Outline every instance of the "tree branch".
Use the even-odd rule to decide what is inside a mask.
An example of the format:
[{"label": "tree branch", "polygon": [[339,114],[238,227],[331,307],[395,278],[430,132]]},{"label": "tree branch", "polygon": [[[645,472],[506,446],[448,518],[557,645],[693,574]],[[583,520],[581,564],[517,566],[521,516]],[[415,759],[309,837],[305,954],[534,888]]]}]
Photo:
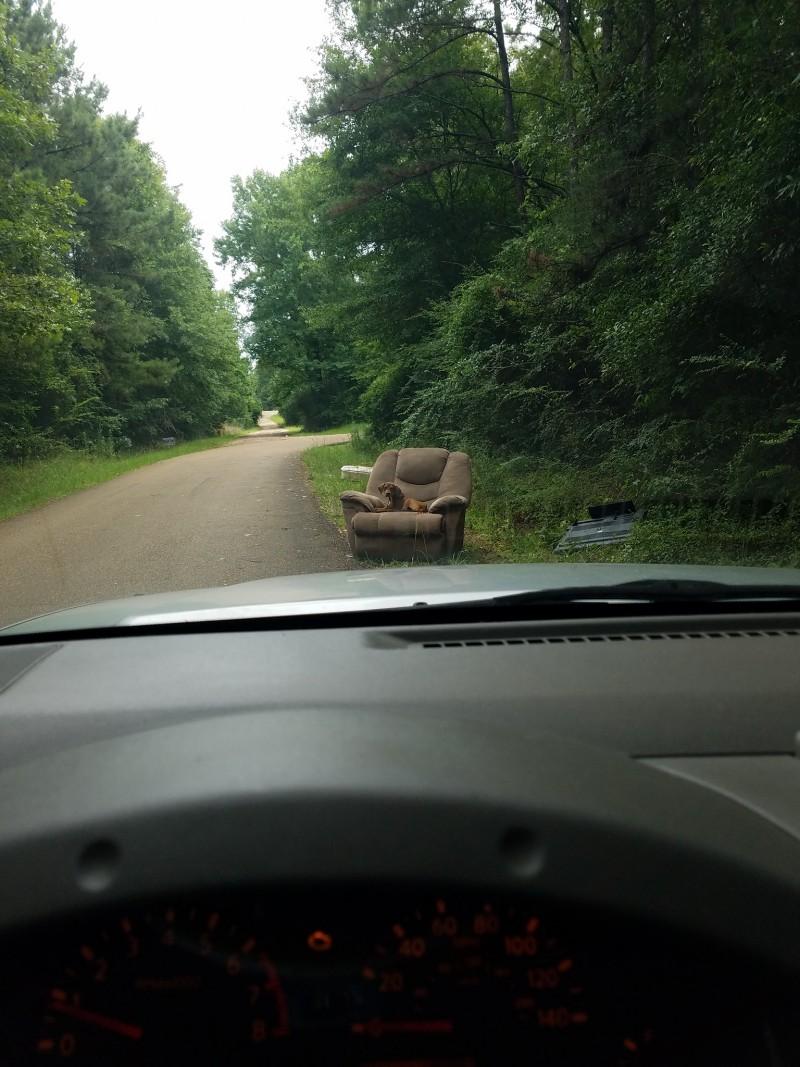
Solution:
[{"label": "tree branch", "polygon": [[48,149],[41,154],[45,155],[49,155],[72,151],[80,148],[89,147],[92,143],[91,139],[90,141],[81,142],[70,145]]},{"label": "tree branch", "polygon": [[[457,68],[450,70],[433,73],[401,89],[385,95],[378,96],[357,104],[348,105],[343,102],[336,111],[327,112],[328,117],[345,114],[356,114],[377,103],[383,103],[414,92],[430,82],[449,77],[478,77],[491,81],[493,88],[503,91],[502,81],[496,76],[482,70],[473,68]],[[515,89],[511,88],[511,93],[515,95],[523,95],[535,97],[559,107],[564,107],[562,102],[546,95],[531,90]],[[350,98],[355,99],[356,93]]]},{"label": "tree branch", "polygon": [[461,29],[465,31],[465,35],[477,34],[481,34],[493,37],[496,35],[490,25],[485,26],[481,26],[475,23],[452,21],[434,21],[428,22],[420,20],[418,21],[412,21],[410,25],[415,27],[445,29]]},{"label": "tree branch", "polygon": [[595,90],[599,92],[599,82],[595,71],[586,45],[583,38],[576,20],[571,18],[570,23],[570,27],[573,34],[578,43],[590,74]]},{"label": "tree branch", "polygon": [[[394,171],[385,171],[385,180],[362,185],[349,200],[332,205],[329,209],[329,214],[335,216],[347,213],[396,188],[401,187],[409,182],[427,178],[434,173],[455,166],[475,166],[502,172],[510,178],[514,177],[513,171],[510,165],[499,161],[478,156],[467,156],[463,154],[459,156],[451,156],[441,160],[421,161],[413,166]],[[563,196],[566,192],[563,187],[543,179],[525,176],[525,182],[548,192]]]},{"label": "tree branch", "polygon": [[433,102],[443,104],[452,109],[473,117],[486,132],[490,138],[494,138],[494,131],[490,125],[484,114],[462,104],[453,102],[443,97],[427,92],[421,92],[420,96]]},{"label": "tree branch", "polygon": [[403,74],[407,73],[443,49],[454,43],[472,34],[469,30],[461,33],[457,34],[438,44],[425,53],[404,66],[395,69],[383,78],[375,82],[361,91],[376,91],[385,86],[391,81]]}]

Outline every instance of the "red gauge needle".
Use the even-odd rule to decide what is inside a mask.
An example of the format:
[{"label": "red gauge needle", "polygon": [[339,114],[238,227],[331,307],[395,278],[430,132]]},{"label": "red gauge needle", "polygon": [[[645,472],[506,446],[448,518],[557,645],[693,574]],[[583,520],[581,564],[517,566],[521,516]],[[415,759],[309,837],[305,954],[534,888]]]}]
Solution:
[{"label": "red gauge needle", "polygon": [[140,1040],[143,1035],[142,1027],[124,1022],[100,1013],[94,1012],[69,1003],[56,1000],[50,1004],[50,1009],[80,1021],[88,1023],[133,1040]]}]

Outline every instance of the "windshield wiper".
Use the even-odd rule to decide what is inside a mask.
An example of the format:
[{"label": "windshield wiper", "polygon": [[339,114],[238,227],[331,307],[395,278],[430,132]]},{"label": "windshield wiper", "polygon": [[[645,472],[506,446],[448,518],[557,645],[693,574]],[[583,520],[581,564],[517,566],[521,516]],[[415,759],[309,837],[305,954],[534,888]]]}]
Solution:
[{"label": "windshield wiper", "polygon": [[605,585],[576,586],[518,592],[469,601],[471,607],[480,605],[491,606],[566,604],[588,602],[642,603],[655,605],[680,603],[705,604],[720,602],[800,601],[800,585],[766,583],[733,585],[714,581],[686,579],[644,579]]}]

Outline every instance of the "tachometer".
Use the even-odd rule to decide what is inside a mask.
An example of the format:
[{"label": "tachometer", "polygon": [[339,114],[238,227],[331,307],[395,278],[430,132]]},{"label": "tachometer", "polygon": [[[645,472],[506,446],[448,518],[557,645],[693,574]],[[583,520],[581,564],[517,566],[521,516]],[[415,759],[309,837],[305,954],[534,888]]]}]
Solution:
[{"label": "tachometer", "polygon": [[256,1054],[266,1040],[288,1036],[288,1019],[284,994],[271,959],[253,931],[221,913],[193,907],[183,911],[169,906],[119,917],[79,940],[46,991],[46,1003],[33,1051],[44,1059],[74,1058],[82,1064],[169,1063],[212,1062],[228,1062],[232,1053],[246,1058],[249,1050]]}]

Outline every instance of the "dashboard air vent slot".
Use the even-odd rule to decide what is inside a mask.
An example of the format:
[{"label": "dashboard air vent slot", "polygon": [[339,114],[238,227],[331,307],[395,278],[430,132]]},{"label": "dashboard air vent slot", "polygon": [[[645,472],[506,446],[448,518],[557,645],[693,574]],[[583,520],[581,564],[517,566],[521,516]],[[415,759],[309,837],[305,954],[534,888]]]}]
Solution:
[{"label": "dashboard air vent slot", "polygon": [[463,648],[565,644],[577,644],[666,641],[707,640],[754,638],[800,637],[800,629],[775,629],[753,630],[676,631],[629,633],[517,636],[504,638],[425,641],[415,642],[425,649]]}]

